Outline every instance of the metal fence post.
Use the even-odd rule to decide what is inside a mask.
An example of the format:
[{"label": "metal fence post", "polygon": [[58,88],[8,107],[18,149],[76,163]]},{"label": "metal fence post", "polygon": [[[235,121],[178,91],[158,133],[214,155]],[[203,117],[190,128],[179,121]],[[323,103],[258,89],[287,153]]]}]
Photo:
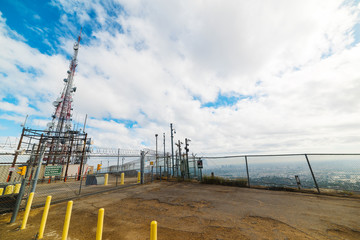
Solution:
[{"label": "metal fence post", "polygon": [[249,174],[248,165],[247,156],[245,156],[246,170],[247,172],[248,186],[250,189],[250,183]]},{"label": "metal fence post", "polygon": [[320,189],[319,188],[314,174],[310,163],[308,158],[307,154],[304,154],[308,164],[310,170],[314,181],[315,185],[317,189],[318,193],[320,193]]},{"label": "metal fence post", "polygon": [[38,179],[39,173],[40,173],[40,169],[42,165],[41,163],[42,163],[46,147],[46,145],[45,141],[43,142],[42,142],[43,136],[43,134],[42,133],[39,143],[39,147],[42,143],[44,145],[41,146],[40,156],[37,157],[38,162],[37,164],[37,168],[35,174],[34,181],[33,179],[33,184],[31,190],[31,192],[35,192]]},{"label": "metal fence post", "polygon": [[193,157],[193,167],[194,171],[193,169],[194,173],[194,179],[198,178],[197,177],[196,161],[196,157],[194,154]]},{"label": "metal fence post", "polygon": [[10,223],[14,223],[16,220],[17,215],[19,211],[21,202],[25,191],[25,189],[27,182],[27,178],[29,174],[29,170],[31,165],[32,165],[32,161],[34,157],[33,155],[34,153],[35,144],[34,144],[31,152],[29,164],[27,166],[26,172],[24,177],[22,180],[20,190],[18,194],[13,212],[10,222]]},{"label": "metal fence post", "polygon": [[154,175],[153,174],[153,166],[151,166],[151,182],[153,182]]},{"label": "metal fence post", "polygon": [[[79,190],[79,196],[81,194],[82,184],[83,178],[82,174],[78,175],[81,176]],[[84,163],[81,170],[80,168],[81,174],[84,170],[85,165]]]},{"label": "metal fence post", "polygon": [[169,151],[166,156],[167,168],[167,181],[171,174],[171,166],[169,168],[169,165],[171,165],[170,159],[170,156]]},{"label": "metal fence post", "polygon": [[116,186],[118,186],[118,181],[119,167],[119,163],[120,153],[120,149],[118,149],[117,163],[117,167],[116,180]]},{"label": "metal fence post", "polygon": [[140,168],[141,179],[140,182],[142,184],[144,184],[144,168],[145,156],[145,152],[143,151],[141,151]]}]

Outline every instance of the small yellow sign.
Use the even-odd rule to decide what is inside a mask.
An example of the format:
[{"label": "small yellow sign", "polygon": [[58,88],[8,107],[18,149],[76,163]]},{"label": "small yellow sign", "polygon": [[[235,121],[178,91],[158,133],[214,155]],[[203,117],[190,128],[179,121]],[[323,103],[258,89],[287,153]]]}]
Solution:
[{"label": "small yellow sign", "polygon": [[150,161],[150,164],[151,166],[155,164],[154,163],[153,161]]}]

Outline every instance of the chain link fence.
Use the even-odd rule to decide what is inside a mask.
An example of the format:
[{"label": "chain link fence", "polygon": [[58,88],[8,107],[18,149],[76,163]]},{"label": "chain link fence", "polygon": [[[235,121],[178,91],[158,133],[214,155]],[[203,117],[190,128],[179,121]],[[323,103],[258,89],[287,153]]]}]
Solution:
[{"label": "chain link fence", "polygon": [[202,157],[204,164],[204,174],[208,176],[215,176],[230,180],[241,179],[246,181],[248,187],[285,188],[292,189],[305,189],[319,192],[339,192],[360,194],[360,154],[283,154],[279,155],[247,155],[235,156],[213,157]]},{"label": "chain link fence", "polygon": [[[12,163],[16,154],[0,154],[0,213],[13,211],[15,207],[17,199],[19,199],[18,208],[24,208],[27,198],[31,192],[35,192],[33,202],[33,206],[39,206],[44,205],[46,196],[51,195],[54,203],[93,194],[112,190],[144,182],[151,181],[151,178],[139,179],[141,168],[141,161],[143,158],[140,151],[133,152],[126,155],[118,150],[117,154],[109,152],[102,154],[98,152],[86,155],[86,164],[73,164],[63,165],[55,164],[46,165],[46,161],[38,161],[42,156],[35,154],[18,154],[16,164]],[[121,176],[124,172],[124,183],[122,185]]]},{"label": "chain link fence", "polygon": [[[40,206],[44,204],[46,196],[52,195],[53,202],[57,202],[97,193],[108,191],[127,186],[159,180],[181,180],[192,179],[201,180],[203,175],[219,177],[230,181],[240,179],[249,187],[283,188],[294,189],[305,189],[318,192],[346,192],[360,194],[360,154],[295,154],[273,155],[251,155],[212,157],[181,156],[175,155],[173,160],[170,154],[159,156],[151,150],[142,151],[113,149],[95,149],[91,154],[87,154],[85,164],[47,165],[45,161],[38,161],[42,156],[35,154],[0,154],[0,213],[13,211],[18,200],[18,208],[24,208],[26,200],[31,191],[36,193],[33,202],[33,206]],[[202,160],[204,168],[199,168],[198,161]],[[15,155],[17,155],[17,162],[13,162]],[[121,179],[122,173],[124,177],[124,185]]]},{"label": "chain link fence", "polygon": [[173,161],[170,154],[163,156],[148,156],[148,161],[153,162],[148,168],[149,173],[154,174],[153,178],[156,179],[175,180],[173,179],[180,180],[192,180],[190,179],[198,180],[199,174],[199,170],[197,166],[197,162],[200,158],[193,156],[187,158],[185,155],[180,158],[179,156],[175,155]]}]

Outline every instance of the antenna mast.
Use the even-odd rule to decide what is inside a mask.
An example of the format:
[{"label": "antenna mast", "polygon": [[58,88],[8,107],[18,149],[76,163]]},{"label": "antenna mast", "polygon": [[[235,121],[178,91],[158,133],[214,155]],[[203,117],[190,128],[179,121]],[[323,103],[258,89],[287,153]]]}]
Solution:
[{"label": "antenna mast", "polygon": [[55,129],[55,134],[60,135],[61,132],[65,132],[71,130],[71,125],[72,109],[71,104],[73,100],[72,97],[73,93],[76,92],[76,87],[73,87],[73,82],[76,68],[77,64],[77,57],[80,44],[81,36],[81,30],[77,42],[75,42],[73,47],[74,51],[73,56],[70,63],[69,69],[67,72],[67,78],[64,79],[65,85],[60,97],[52,104],[55,106],[55,112],[52,117],[52,121],[49,126],[49,130]]}]

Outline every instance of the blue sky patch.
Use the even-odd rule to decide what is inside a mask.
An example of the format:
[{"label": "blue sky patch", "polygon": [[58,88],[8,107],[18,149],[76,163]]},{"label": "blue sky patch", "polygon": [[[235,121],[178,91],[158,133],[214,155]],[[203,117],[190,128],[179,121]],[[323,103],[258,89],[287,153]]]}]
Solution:
[{"label": "blue sky patch", "polygon": [[221,107],[230,107],[234,105],[239,101],[246,99],[252,99],[253,97],[254,96],[242,95],[234,96],[222,95],[220,92],[217,97],[216,101],[212,102],[203,103],[201,106],[201,108],[216,108],[214,109]]},{"label": "blue sky patch", "polygon": [[10,103],[16,105],[20,104],[19,103],[18,99],[14,96],[12,95],[9,95],[5,96],[3,99],[2,97],[2,101]]},{"label": "blue sky patch", "polygon": [[[0,115],[0,127],[1,135],[4,136],[16,136],[21,134],[21,128],[20,124],[17,123],[11,120],[2,119]],[[1,114],[1,110],[0,112]]]},{"label": "blue sky patch", "polygon": [[354,32],[354,45],[355,45],[360,42],[360,23],[356,24],[353,28]]},{"label": "blue sky patch", "polygon": [[131,128],[138,127],[138,122],[136,121],[126,119],[122,119],[108,118],[102,118],[102,120],[107,121],[113,121],[119,124],[123,124],[126,128]]},{"label": "blue sky patch", "polygon": [[[125,14],[123,7],[119,4],[114,3],[103,6],[109,17],[106,18],[104,25],[101,25],[96,19],[96,13],[94,9],[90,9],[87,13],[91,19],[83,23],[79,23],[78,14],[75,10],[72,14],[66,12],[59,6],[48,1],[36,0],[29,1],[11,0],[2,0],[0,6],[1,17],[6,19],[6,23],[9,28],[21,34],[29,46],[38,50],[42,53],[47,55],[60,54],[65,55],[69,58],[69,53],[65,52],[61,47],[63,39],[76,39],[82,27],[82,35],[84,36],[81,41],[81,45],[88,45],[91,40],[94,40],[93,35],[98,29],[105,28],[113,35],[117,32],[124,33],[122,26],[116,20],[116,15]],[[71,26],[62,23],[65,18]]]}]

